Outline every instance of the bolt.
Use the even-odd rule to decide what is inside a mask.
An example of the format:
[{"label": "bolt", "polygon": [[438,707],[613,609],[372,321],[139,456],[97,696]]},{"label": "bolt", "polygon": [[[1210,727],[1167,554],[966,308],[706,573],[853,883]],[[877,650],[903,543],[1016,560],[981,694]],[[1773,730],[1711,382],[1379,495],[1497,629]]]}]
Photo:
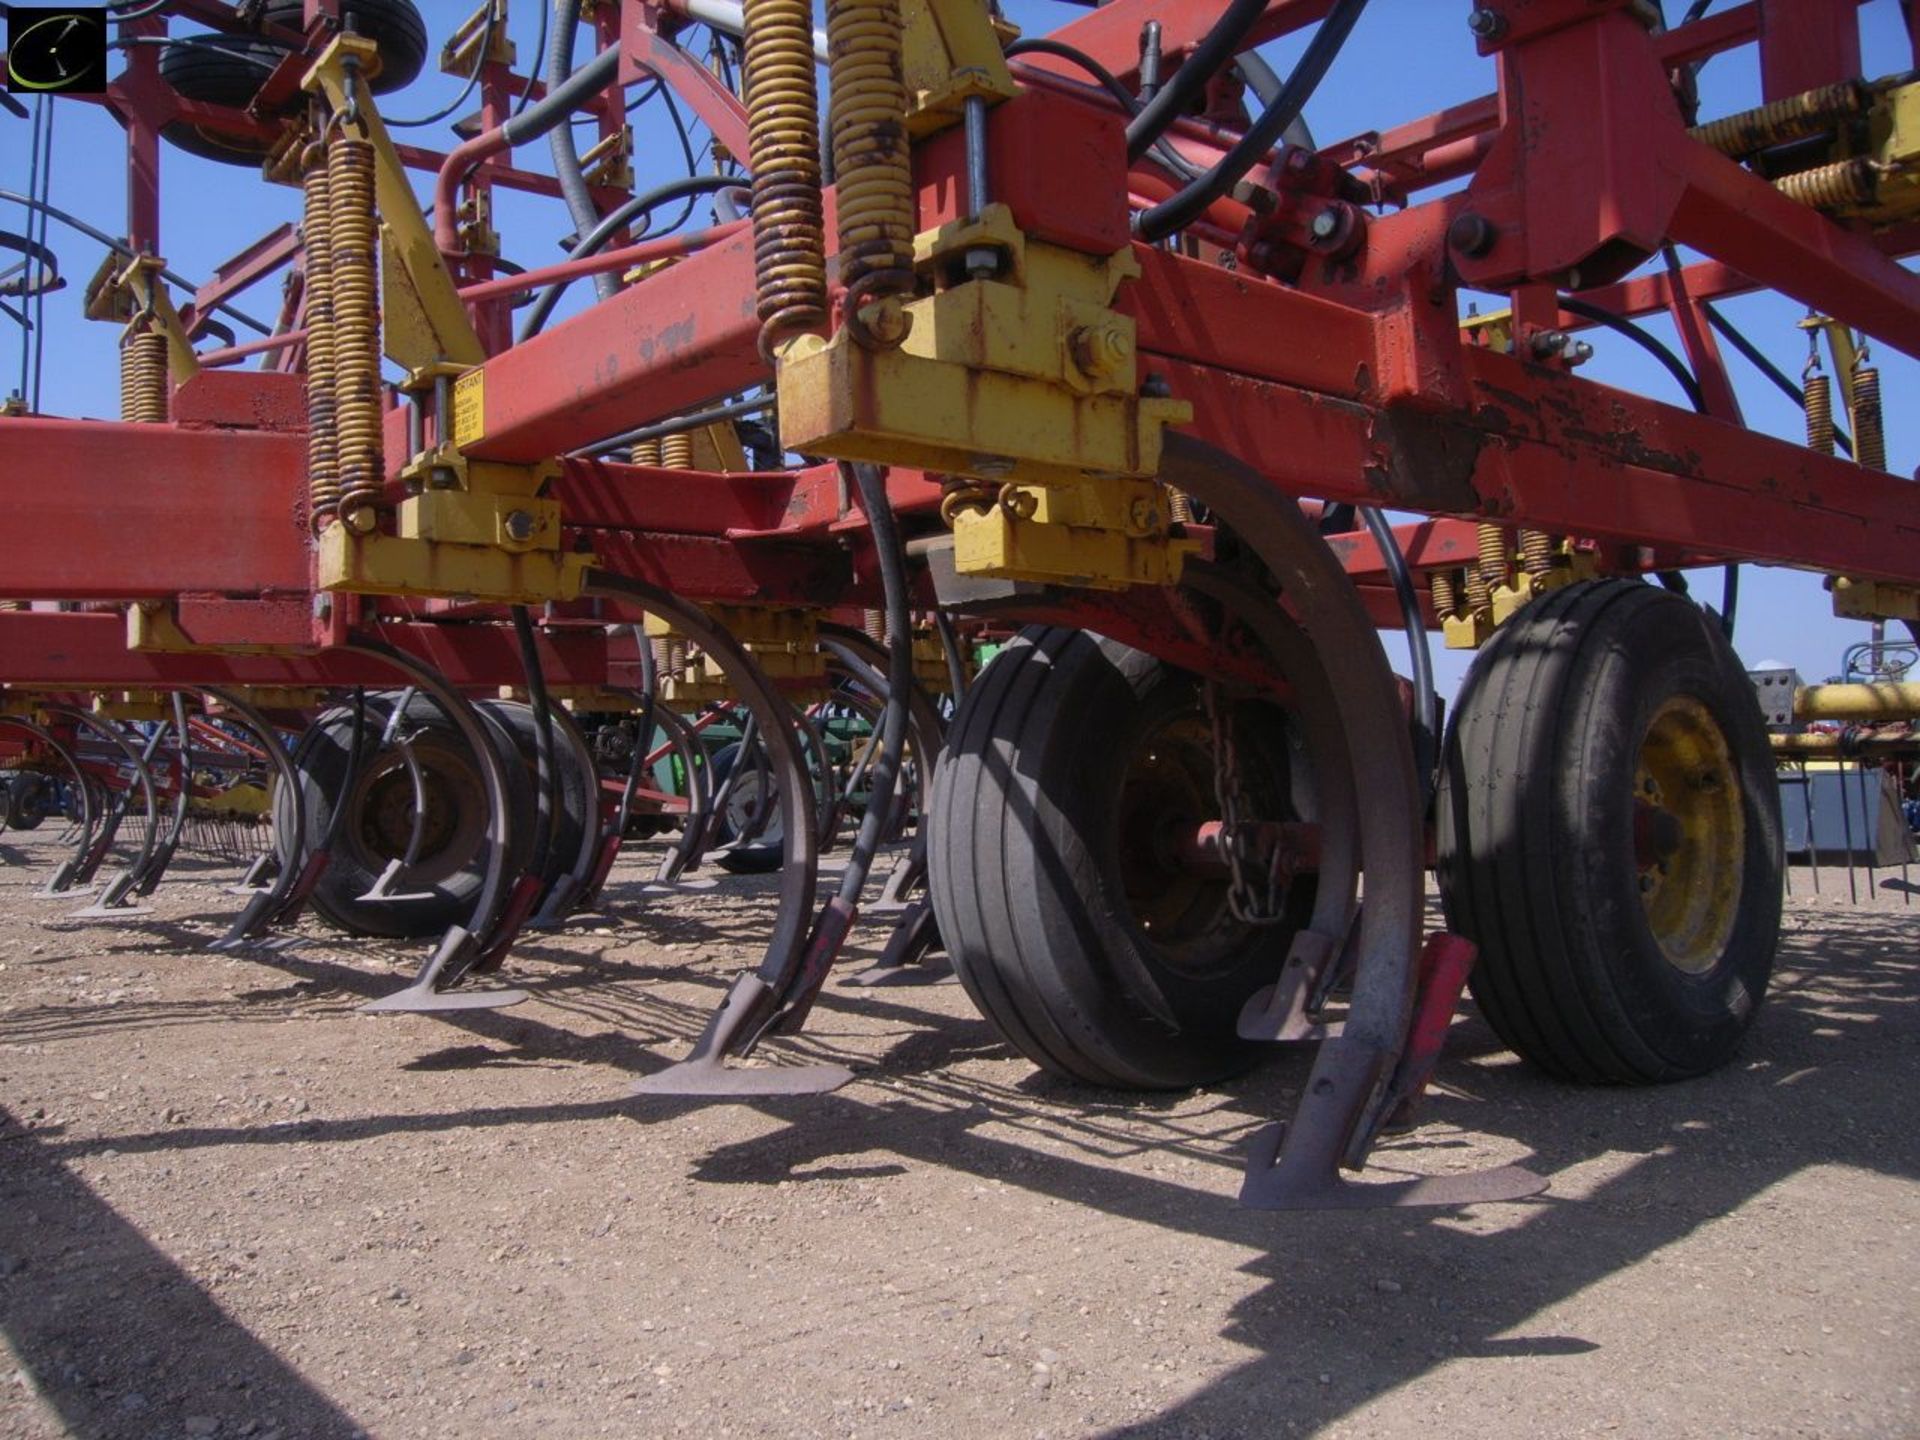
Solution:
[{"label": "bolt", "polygon": [[532,514],[523,510],[513,510],[506,515],[503,522],[503,528],[508,539],[516,543],[524,543],[532,539],[537,524]]},{"label": "bolt", "polygon": [[1507,20],[1499,13],[1484,6],[1473,11],[1468,21],[1470,32],[1483,41],[1494,41],[1504,34],[1507,28]]},{"label": "bolt", "polygon": [[1109,322],[1080,327],[1073,332],[1070,343],[1072,357],[1077,367],[1089,377],[1100,378],[1114,373],[1122,367],[1128,358],[1128,349],[1124,335],[1117,325]]},{"label": "bolt", "polygon": [[1471,258],[1483,256],[1492,249],[1498,238],[1498,229],[1482,215],[1466,211],[1454,219],[1448,230],[1449,244],[1458,252]]},{"label": "bolt", "polygon": [[1545,357],[1559,353],[1565,349],[1569,343],[1570,338],[1566,332],[1557,330],[1539,332],[1532,338],[1531,347],[1536,356]]},{"label": "bolt", "polygon": [[969,279],[978,280],[994,278],[1000,272],[1001,262],[999,252],[991,247],[971,247],[964,254],[964,269]]},{"label": "bolt", "polygon": [[1317,212],[1310,223],[1310,231],[1315,239],[1324,240],[1332,238],[1340,227],[1340,218],[1337,212],[1330,208]]},{"label": "bolt", "polygon": [[1583,340],[1574,340],[1568,348],[1567,357],[1570,364],[1580,364],[1591,358],[1594,352],[1591,344]]}]

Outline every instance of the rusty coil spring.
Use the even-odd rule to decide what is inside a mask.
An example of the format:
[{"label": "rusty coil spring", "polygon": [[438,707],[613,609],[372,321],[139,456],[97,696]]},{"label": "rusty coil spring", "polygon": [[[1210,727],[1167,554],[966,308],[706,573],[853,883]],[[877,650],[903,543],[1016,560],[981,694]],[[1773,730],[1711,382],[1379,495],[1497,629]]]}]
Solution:
[{"label": "rusty coil spring", "polygon": [[1523,527],[1518,533],[1520,561],[1522,567],[1528,574],[1536,576],[1544,575],[1552,568],[1555,554],[1557,548],[1555,538],[1546,531]]},{"label": "rusty coil spring", "polygon": [[[1506,533],[1499,525],[1488,522],[1479,522],[1476,531],[1478,554],[1478,572],[1489,592],[1507,583],[1508,575],[1508,543]],[[1472,580],[1470,575],[1469,590],[1471,596]]]},{"label": "rusty coil spring", "polygon": [[1167,493],[1169,521],[1176,524],[1191,524],[1195,518],[1191,499],[1184,491],[1172,486],[1167,486]]},{"label": "rusty coil spring", "polygon": [[631,448],[631,463],[642,466],[658,467],[661,463],[661,443],[657,438],[634,442]]},{"label": "rusty coil spring", "polygon": [[830,87],[829,125],[836,182],[838,255],[850,315],[870,300],[911,290],[916,209],[905,120],[908,100],[902,69],[902,20],[897,0],[829,0],[826,16]]},{"label": "rusty coil spring", "polygon": [[123,355],[123,418],[136,423],[164,423],[168,418],[169,403],[168,348],[165,334],[149,324],[128,338]]},{"label": "rusty coil spring", "polygon": [[660,456],[657,463],[663,468],[681,470],[694,469],[693,435],[691,431],[683,431],[662,438],[659,447]]},{"label": "rusty coil spring", "polygon": [[340,495],[338,441],[335,383],[331,217],[331,195],[325,148],[314,144],[305,154],[303,223],[307,396],[309,417],[308,446],[310,526],[315,533],[337,518]]},{"label": "rusty coil spring", "polygon": [[1887,464],[1883,415],[1880,394],[1880,379],[1877,367],[1862,365],[1856,367],[1852,381],[1852,406],[1854,425],[1855,458],[1862,467],[1885,471]]},{"label": "rusty coil spring", "polygon": [[333,316],[333,352],[339,480],[338,511],[341,521],[362,534],[374,527],[373,507],[381,493],[384,479],[380,368],[381,347],[377,286],[377,222],[375,210],[375,157],[372,145],[360,137],[343,134],[329,146],[328,157]]},{"label": "rusty coil spring", "polygon": [[1832,390],[1830,378],[1825,373],[1814,373],[1804,376],[1804,402],[1807,444],[1810,449],[1823,454],[1832,455],[1835,451],[1835,431],[1832,406]]},{"label": "rusty coil spring", "polygon": [[1781,177],[1774,182],[1775,188],[1796,202],[1814,209],[1830,209],[1871,202],[1877,194],[1878,172],[1872,162],[1862,157],[1817,167]]},{"label": "rusty coil spring", "polygon": [[1455,571],[1448,569],[1438,569],[1430,574],[1430,585],[1433,607],[1436,617],[1444,621],[1459,614],[1459,594]]},{"label": "rusty coil spring", "polygon": [[130,330],[120,337],[118,356],[120,387],[120,417],[122,421],[131,423],[135,420],[139,393],[137,380],[136,353],[133,345],[134,333]]},{"label": "rusty coil spring", "polygon": [[744,0],[743,91],[748,113],[752,216],[761,354],[771,362],[775,345],[796,334],[825,326],[827,293],[817,90],[810,0]]},{"label": "rusty coil spring", "polygon": [[983,513],[991,510],[995,502],[995,495],[992,489],[975,481],[955,476],[942,477],[942,495],[939,512],[944,523],[951,529],[958,515],[964,511]]},{"label": "rusty coil spring", "polygon": [[1844,118],[1862,113],[1868,94],[1858,80],[1847,80],[1779,100],[1692,128],[1689,135],[1721,153],[1737,158],[1820,133]]}]

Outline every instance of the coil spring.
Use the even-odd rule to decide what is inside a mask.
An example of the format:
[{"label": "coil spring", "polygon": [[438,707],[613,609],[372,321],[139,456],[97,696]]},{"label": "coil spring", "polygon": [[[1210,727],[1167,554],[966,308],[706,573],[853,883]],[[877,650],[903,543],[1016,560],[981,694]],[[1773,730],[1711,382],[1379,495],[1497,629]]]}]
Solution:
[{"label": "coil spring", "polygon": [[1169,519],[1174,524],[1191,524],[1195,518],[1191,498],[1183,491],[1170,485],[1167,489]]},{"label": "coil spring", "polygon": [[1556,548],[1555,538],[1545,531],[1523,527],[1518,534],[1521,567],[1532,576],[1545,575],[1552,567]]},{"label": "coil spring", "polygon": [[1884,471],[1887,466],[1879,372],[1876,367],[1858,366],[1855,370],[1852,383],[1852,405],[1855,430],[1855,458],[1862,467]]},{"label": "coil spring", "polygon": [[827,293],[817,94],[810,0],[744,0],[743,90],[749,117],[751,201],[761,353],[771,362],[774,346],[797,333],[821,328],[826,321]]},{"label": "coil spring", "polygon": [[164,423],[168,417],[168,349],[165,333],[153,328],[145,328],[134,333],[128,340],[122,354],[122,374],[123,418],[136,423]]},{"label": "coil spring", "polygon": [[674,662],[673,651],[674,642],[668,637],[662,636],[649,637],[649,642],[653,655],[657,673],[660,679],[677,678],[678,670]]},{"label": "coil spring", "polygon": [[377,290],[374,152],[371,144],[358,136],[343,135],[330,144],[328,156],[333,315],[333,349],[339,481],[338,513],[343,522],[361,533],[373,528],[373,507],[383,487],[379,312]]},{"label": "coil spring", "polygon": [[123,422],[133,422],[138,404],[138,390],[135,351],[132,344],[134,335],[130,332],[121,336],[118,353],[120,388],[120,416]]},{"label": "coil spring", "polygon": [[1455,571],[1442,568],[1431,573],[1430,586],[1434,612],[1439,619],[1444,620],[1458,615],[1459,596]]},{"label": "coil spring", "polygon": [[636,465],[656,467],[661,464],[661,443],[657,438],[634,442],[631,448],[632,463]]},{"label": "coil spring", "polygon": [[310,524],[315,533],[337,517],[340,495],[337,419],[335,385],[331,216],[331,195],[325,149],[316,145],[307,150],[302,231],[305,259],[305,293],[307,392],[309,415],[308,449]]},{"label": "coil spring", "polygon": [[1858,81],[1848,80],[1813,90],[1691,128],[1691,136],[1726,155],[1737,157],[1816,134],[1841,119],[1858,113],[1865,107],[1866,91]]},{"label": "coil spring", "polygon": [[862,629],[866,636],[877,645],[884,646],[887,642],[885,615],[881,609],[867,608],[862,611]]},{"label": "coil spring", "polygon": [[959,477],[947,476],[942,479],[942,496],[939,509],[942,520],[950,529],[955,523],[956,517],[964,511],[985,512],[991,509],[995,501],[994,491],[977,482]]},{"label": "coil spring", "polygon": [[[1488,591],[1505,584],[1508,577],[1508,546],[1506,532],[1498,525],[1488,522],[1480,522],[1477,527],[1478,572]],[[1471,594],[1473,577],[1469,576],[1469,589]]]},{"label": "coil spring", "polygon": [[668,672],[676,678],[684,676],[689,666],[689,642],[678,639],[670,641]]},{"label": "coil spring", "polygon": [[1878,172],[1872,163],[1863,157],[1816,167],[1781,177],[1774,182],[1776,188],[1796,202],[1814,209],[1829,209],[1871,202],[1877,193]]},{"label": "coil spring", "polygon": [[1822,372],[1806,375],[1804,385],[1804,400],[1807,444],[1810,449],[1829,456],[1835,452],[1835,431],[1832,407],[1832,392],[1830,378]]},{"label": "coil spring", "polygon": [[660,457],[658,463],[662,468],[685,470],[694,468],[693,436],[690,430],[664,437],[660,442]]},{"label": "coil spring", "polygon": [[911,290],[916,209],[905,120],[908,98],[902,72],[902,23],[898,0],[828,0],[826,17],[831,89],[829,122],[836,187],[840,279],[847,289],[849,313],[870,299]]}]

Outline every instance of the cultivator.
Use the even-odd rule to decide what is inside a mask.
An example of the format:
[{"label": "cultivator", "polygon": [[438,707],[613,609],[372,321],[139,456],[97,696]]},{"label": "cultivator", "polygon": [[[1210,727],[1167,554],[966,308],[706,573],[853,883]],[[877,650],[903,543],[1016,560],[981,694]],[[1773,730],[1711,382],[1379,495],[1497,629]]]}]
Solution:
[{"label": "cultivator", "polygon": [[[1097,1085],[1166,1089],[1219,1080],[1282,1044],[1314,1050],[1298,1112],[1255,1144],[1243,1198],[1269,1208],[1457,1203],[1537,1192],[1525,1170],[1351,1183],[1384,1130],[1409,1123],[1467,979],[1503,1040],[1569,1079],[1643,1083],[1702,1073],[1728,1058],[1765,991],[1779,920],[1783,852],[1772,743],[1729,640],[1739,564],[1824,570],[1843,613],[1920,620],[1920,503],[1887,466],[1871,342],[1919,354],[1920,84],[1863,64],[1856,0],[1698,2],[1672,26],[1648,0],[1490,0],[1460,10],[1497,88],[1421,121],[1321,146],[1300,119],[1365,0],[1116,0],[1038,37],[976,0],[827,0],[822,33],[806,0],[555,0],[543,75],[516,71],[501,0],[460,23],[441,58],[466,83],[444,152],[400,142],[382,108],[422,67],[426,32],[409,0],[179,0],[117,8],[125,63],[100,97],[127,132],[128,215],[87,292],[87,314],[122,326],[120,421],[53,418],[29,394],[0,419],[0,742],[9,828],[70,831],[46,891],[123,918],[189,847],[247,864],[245,906],[221,944],[270,948],[308,911],[346,932],[430,940],[415,978],[368,1009],[439,1012],[524,999],[497,980],[522,929],[589,911],[636,834],[671,834],[656,884],[708,862],[778,875],[762,958],[735,981],[691,1054],[635,1090],[723,1098],[831,1090],[846,1069],[739,1061],[803,1025],[865,908],[894,927],[876,981],[943,947],[981,1012],[1035,1063]],[[162,141],[299,189],[298,212],[199,285],[168,269],[160,224]],[[1795,385],[1713,303],[1763,289],[1807,305],[1813,356]],[[710,134],[710,169],[642,190],[630,117],[656,99]],[[503,189],[564,203],[567,259],[510,265],[493,214]],[[1684,409],[1580,377],[1603,331],[1649,348],[1686,392]],[[1806,407],[1805,446],[1744,427],[1721,339]],[[47,222],[75,223],[35,194],[9,295],[32,311],[59,280]],[[1698,67],[1757,47],[1763,104],[1701,121]],[[1443,732],[1426,632],[1481,653]],[[1647,579],[1726,565],[1719,613]],[[284,271],[278,318],[254,323],[234,298]],[[1254,47],[1318,23],[1284,80]],[[1412,684],[1389,670],[1379,627],[1409,631]],[[1449,931],[1424,934],[1428,869],[1437,867]],[[862,899],[886,845],[897,855],[878,907]],[[1637,322],[1670,316],[1681,356]],[[821,851],[849,849],[823,900]],[[515,160],[545,138],[552,174]]]}]

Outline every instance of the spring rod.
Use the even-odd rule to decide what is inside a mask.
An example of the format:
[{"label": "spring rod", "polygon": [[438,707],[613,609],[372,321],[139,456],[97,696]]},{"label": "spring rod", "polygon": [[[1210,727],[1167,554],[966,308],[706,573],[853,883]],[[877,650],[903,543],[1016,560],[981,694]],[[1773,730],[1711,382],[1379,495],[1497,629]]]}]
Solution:
[{"label": "spring rod", "polygon": [[342,522],[361,534],[374,528],[373,506],[381,494],[384,478],[380,367],[381,343],[377,288],[377,223],[374,206],[375,158],[372,144],[357,135],[342,134],[329,145],[328,158],[333,314],[333,352],[339,480],[338,514]]},{"label": "spring rod", "polygon": [[1855,367],[1851,386],[1856,458],[1861,467],[1885,471],[1887,464],[1883,416],[1880,393],[1880,378],[1878,368],[1861,364]]},{"label": "spring rod", "polygon": [[777,346],[797,334],[822,328],[827,318],[827,292],[817,89],[810,0],[744,0],[743,87],[748,116],[753,234],[761,353],[771,365]]},{"label": "spring rod", "polygon": [[1832,391],[1830,378],[1825,374],[1816,372],[1805,375],[1803,387],[1807,444],[1810,449],[1818,453],[1832,455],[1835,451],[1835,432],[1832,408]]},{"label": "spring rod", "polygon": [[683,431],[665,437],[658,441],[659,455],[658,465],[663,468],[679,470],[691,470],[694,466],[693,431]]},{"label": "spring rod", "polygon": [[[1508,584],[1508,546],[1506,532],[1499,525],[1484,521],[1477,524],[1478,572],[1488,592]],[[1472,578],[1470,574],[1469,591],[1472,595]],[[1480,608],[1476,600],[1475,609]]]},{"label": "spring rod", "polygon": [[1721,153],[1737,158],[1795,140],[1811,137],[1864,110],[1868,92],[1857,80],[1847,80],[1782,99],[1692,128],[1689,135]]},{"label": "spring rod", "polygon": [[1530,528],[1523,528],[1518,532],[1520,561],[1523,570],[1530,575],[1537,577],[1547,574],[1552,568],[1557,547],[1555,537],[1546,531]]},{"label": "spring rod", "polygon": [[1862,157],[1819,166],[1781,177],[1774,182],[1775,188],[1797,203],[1816,209],[1831,209],[1872,202],[1877,193],[1879,173],[1873,162]]},{"label": "spring rod", "polygon": [[136,423],[164,423],[168,418],[168,348],[165,334],[150,324],[130,336],[127,348],[131,370],[132,406],[127,418]]},{"label": "spring rod", "polygon": [[318,144],[308,147],[305,156],[303,224],[307,394],[309,418],[308,449],[310,524],[315,533],[337,519],[340,493],[337,417],[335,393],[331,196],[325,148]]},{"label": "spring rod", "polygon": [[900,324],[877,330],[872,315],[862,311],[873,301],[910,292],[914,282],[912,267],[916,208],[905,120],[908,98],[903,76],[903,26],[898,0],[829,0],[826,12],[831,97],[829,118],[836,189],[840,278],[847,290],[847,314],[865,319],[863,340],[896,345],[906,332]]}]

